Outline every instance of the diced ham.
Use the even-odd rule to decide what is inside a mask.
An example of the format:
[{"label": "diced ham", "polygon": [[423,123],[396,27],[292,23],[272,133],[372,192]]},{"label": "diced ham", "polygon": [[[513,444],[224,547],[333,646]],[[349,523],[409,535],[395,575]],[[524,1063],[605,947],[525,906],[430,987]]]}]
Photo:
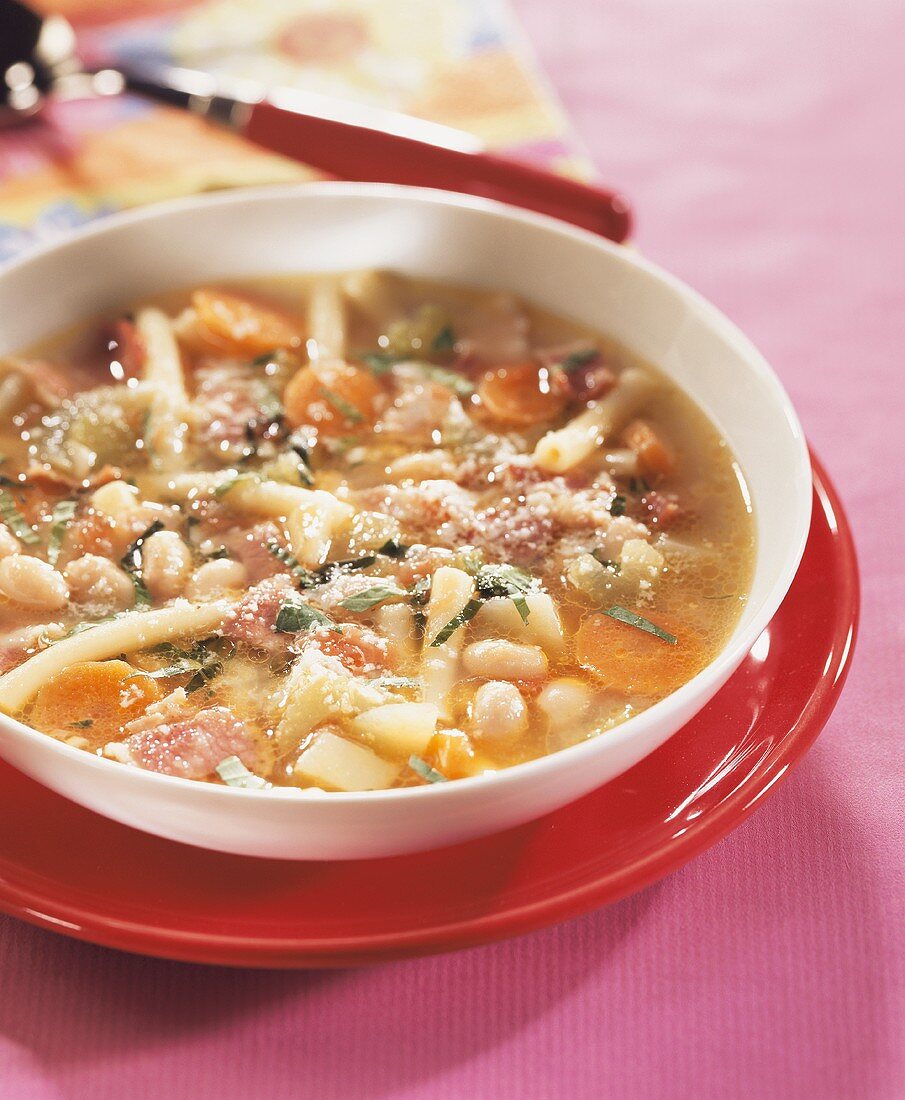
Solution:
[{"label": "diced ham", "polygon": [[263,579],[277,575],[289,575],[290,567],[268,548],[274,545],[285,548],[285,540],[277,525],[271,522],[256,524],[251,530],[235,529],[220,536],[222,543],[246,568],[250,584],[256,584]]},{"label": "diced ham", "polygon": [[537,359],[550,373],[552,387],[570,400],[579,401],[595,400],[603,396],[616,385],[616,376],[605,363],[599,349],[586,341],[574,341],[570,343],[542,350],[535,353]]},{"label": "diced ham", "polygon": [[399,580],[401,584],[409,586],[433,574],[440,566],[453,564],[455,557],[454,551],[446,548],[415,544],[409,550],[399,567]]},{"label": "diced ham", "polygon": [[333,613],[345,599],[363,593],[378,583],[379,579],[359,571],[347,572],[336,569],[325,583],[307,591],[306,598],[312,605],[326,612]]},{"label": "diced ham", "polygon": [[401,375],[405,382],[405,388],[386,410],[377,425],[379,432],[405,436],[406,440],[414,445],[430,443],[434,432],[443,426],[450,414],[450,408],[457,399],[447,387],[422,378],[412,369],[410,377],[404,374],[407,369],[404,364],[395,369],[395,374]]},{"label": "diced ham", "polygon": [[529,354],[529,321],[518,300],[509,294],[500,293],[484,296],[459,326],[456,352],[466,360],[475,360],[488,365],[503,364],[525,360]]},{"label": "diced ham", "polygon": [[661,530],[666,529],[676,522],[684,513],[676,494],[669,492],[662,492],[655,490],[649,490],[642,496],[641,501],[642,512],[645,522]]},{"label": "diced ham", "polygon": [[203,779],[212,775],[217,765],[229,756],[238,756],[247,767],[254,769],[257,763],[257,755],[252,737],[246,726],[225,707],[215,706],[200,711],[193,715],[160,722],[139,732],[132,733],[125,741],[129,759],[141,768],[159,773],[191,779]]},{"label": "diced ham", "polygon": [[388,663],[388,644],[387,640],[366,627],[344,622],[341,632],[324,627],[315,628],[306,633],[301,645],[301,652],[306,653],[315,650],[326,656],[336,657],[346,670],[356,675],[365,674],[371,676],[387,671]]},{"label": "diced ham", "polygon": [[[553,550],[558,540],[578,531],[602,537],[616,520],[609,511],[608,501],[598,487],[578,488],[563,477],[539,479],[535,471],[516,462],[500,467],[497,480],[484,479],[484,485],[507,488],[510,494],[483,506],[479,495],[447,480],[426,481],[416,486],[405,487],[386,485],[365,491],[366,506],[390,513],[401,522],[406,537],[455,549],[468,545],[485,551],[489,561],[504,561],[523,566],[534,566]],[[628,518],[625,525],[634,537],[645,537],[646,527]]]},{"label": "diced ham", "polygon": [[275,626],[278,614],[285,601],[297,592],[291,576],[283,574],[264,579],[249,589],[239,604],[226,619],[221,629],[222,634],[231,641],[275,653],[287,648],[292,636],[276,633]]},{"label": "diced ham", "polygon": [[615,387],[617,379],[615,375],[605,364],[592,362],[568,372],[560,370],[553,374],[553,383],[558,392],[565,394],[570,400],[583,401],[598,400]]},{"label": "diced ham", "polygon": [[127,380],[139,378],[143,371],[146,355],[146,349],[134,321],[126,317],[122,317],[111,323],[107,336],[107,350],[111,361],[120,364],[121,375],[116,371],[117,380]]},{"label": "diced ham", "polygon": [[484,550],[489,559],[506,562],[519,566],[532,566],[549,554],[556,537],[554,520],[550,515],[524,504],[509,504],[501,507],[492,506],[476,513],[472,522],[459,526],[459,542]]},{"label": "diced ham", "polygon": [[29,626],[0,637],[0,675],[17,666],[26,658],[31,656],[65,634],[65,627],[54,623]]},{"label": "diced ham", "polygon": [[256,376],[246,363],[222,363],[200,367],[196,373],[197,399],[202,415],[199,431],[204,441],[222,453],[245,446],[250,440],[266,433],[279,417],[279,406],[275,394],[264,380]]}]

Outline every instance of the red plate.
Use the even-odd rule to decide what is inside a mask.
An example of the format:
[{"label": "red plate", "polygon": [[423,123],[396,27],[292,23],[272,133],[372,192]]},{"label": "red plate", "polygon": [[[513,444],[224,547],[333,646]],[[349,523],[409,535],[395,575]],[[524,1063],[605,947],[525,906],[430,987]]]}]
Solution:
[{"label": "red plate", "polygon": [[735,828],[804,754],[828,718],[841,689],[851,656],[858,614],[858,578],[852,538],[834,490],[815,463],[815,508],[802,566],[783,605],[737,673],[701,714],[650,757],[611,784],[543,819],[483,840],[416,856],[360,862],[290,863],[217,854],[152,837],[92,814],[0,763],[0,910],[72,936],[136,952],[208,963],[284,967],[337,966],[454,949],[521,933],[577,915],[621,897],[667,874]]}]

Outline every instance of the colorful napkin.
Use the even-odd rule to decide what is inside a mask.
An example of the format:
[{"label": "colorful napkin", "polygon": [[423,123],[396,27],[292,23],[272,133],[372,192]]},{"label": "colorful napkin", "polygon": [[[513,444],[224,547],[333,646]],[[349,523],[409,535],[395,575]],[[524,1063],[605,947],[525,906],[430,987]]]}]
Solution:
[{"label": "colorful napkin", "polygon": [[[44,7],[67,17],[78,30],[80,54],[88,63],[102,65],[132,58],[179,65],[313,91],[410,113],[476,133],[490,146],[563,172],[586,173],[564,116],[541,78],[520,30],[503,0],[280,0],[51,0]],[[107,100],[62,102],[49,105],[40,120],[0,132],[0,262],[93,218],[117,210],[210,189],[309,179],[316,174],[301,164],[271,154],[226,131],[183,112],[162,108],[130,96]]]}]

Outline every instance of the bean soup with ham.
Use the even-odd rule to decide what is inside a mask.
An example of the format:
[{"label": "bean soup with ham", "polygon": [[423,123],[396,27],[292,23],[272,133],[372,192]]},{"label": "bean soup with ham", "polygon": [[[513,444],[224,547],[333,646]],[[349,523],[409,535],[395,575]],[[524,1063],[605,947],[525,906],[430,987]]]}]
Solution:
[{"label": "bean soup with ham", "polygon": [[709,663],[727,643],[745,601],[753,569],[754,525],[743,476],[721,434],[698,407],[659,371],[608,339],[511,296],[370,271],[204,286],[142,302],[0,362],[0,709],[46,734],[129,767],[236,787],[295,786],[337,792],[416,786],[484,775],[607,733],[681,686]]}]

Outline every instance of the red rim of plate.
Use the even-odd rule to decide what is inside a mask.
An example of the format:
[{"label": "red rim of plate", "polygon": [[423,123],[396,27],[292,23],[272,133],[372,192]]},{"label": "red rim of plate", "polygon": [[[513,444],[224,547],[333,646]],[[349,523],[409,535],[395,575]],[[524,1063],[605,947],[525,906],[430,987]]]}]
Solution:
[{"label": "red rim of plate", "polygon": [[[27,866],[12,865],[22,881],[14,882],[0,850],[0,911],[36,925],[90,942],[134,952],[188,961],[239,966],[311,967],[349,966],[373,961],[449,951],[522,934],[568,919],[619,899],[657,881],[727,835],[744,820],[805,754],[829,717],[841,691],[851,660],[859,614],[859,587],[856,554],[850,529],[837,494],[813,454],[815,507],[808,544],[818,535],[829,541],[833,576],[826,581],[832,590],[832,623],[826,661],[792,727],[773,743],[750,775],[714,808],[704,812],[678,835],[602,875],[591,876],[574,887],[539,895],[529,902],[444,923],[404,923],[398,930],[375,933],[274,936],[194,930],[184,927],[166,927],[150,913],[145,920],[126,919],[105,913],[105,897],[97,897],[93,906],[76,904],[59,895],[67,890],[46,877],[29,875]],[[172,847],[175,859],[188,852],[196,860],[212,854],[165,841]],[[443,858],[453,848],[401,859]],[[36,784],[41,796],[70,804]],[[127,829],[111,821],[109,829]]]}]

